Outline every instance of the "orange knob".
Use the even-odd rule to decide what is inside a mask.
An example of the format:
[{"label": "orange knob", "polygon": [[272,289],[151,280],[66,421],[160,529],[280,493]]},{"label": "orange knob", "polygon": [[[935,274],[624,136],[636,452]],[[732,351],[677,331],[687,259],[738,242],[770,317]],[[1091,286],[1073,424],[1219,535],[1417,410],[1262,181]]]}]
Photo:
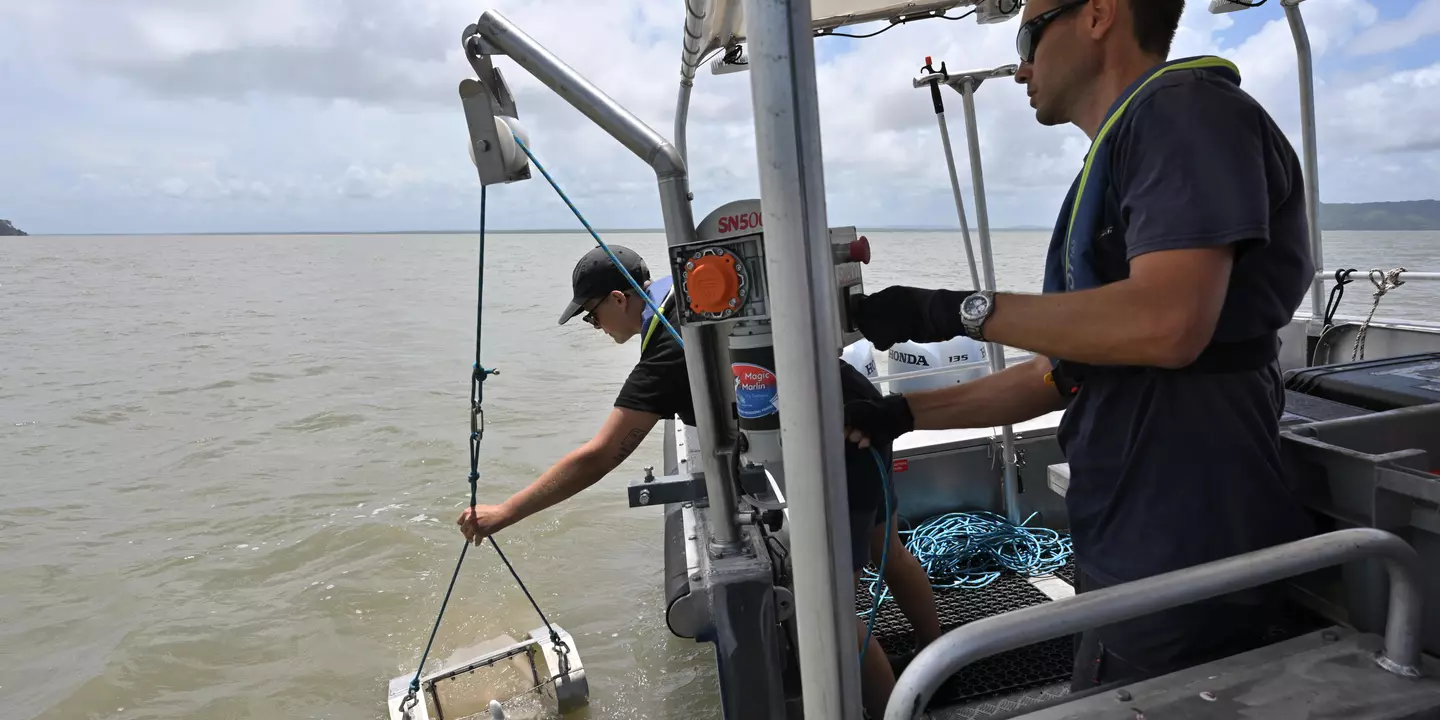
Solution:
[{"label": "orange knob", "polygon": [[734,256],[727,255],[708,255],[692,261],[695,267],[688,269],[686,285],[690,297],[692,310],[697,312],[718,313],[738,307],[740,300],[739,296],[740,280],[735,264]]}]

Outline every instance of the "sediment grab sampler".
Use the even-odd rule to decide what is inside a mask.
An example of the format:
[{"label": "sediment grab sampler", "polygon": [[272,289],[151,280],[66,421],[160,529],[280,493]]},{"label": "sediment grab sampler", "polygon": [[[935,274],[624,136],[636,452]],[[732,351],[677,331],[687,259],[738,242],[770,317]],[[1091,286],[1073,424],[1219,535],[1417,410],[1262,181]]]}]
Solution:
[{"label": "sediment grab sampler", "polygon": [[[484,713],[493,718],[505,718],[502,702],[526,695],[538,695],[546,709],[560,715],[588,704],[588,681],[573,637],[547,617],[492,534],[488,540],[543,623],[519,641],[502,644],[476,656],[425,675],[424,668],[470,545],[466,540],[415,673],[390,680],[387,712],[392,720],[452,720]],[[478,238],[475,355],[471,373],[470,506],[476,506],[480,447],[484,432],[483,382],[500,371],[481,364],[483,317],[486,203],[488,186],[529,179],[532,164],[551,184],[632,284],[636,283],[536,159],[526,144],[528,134],[520,123],[512,97],[499,71],[492,67],[487,57],[469,54],[480,80],[462,80],[459,90],[470,134],[469,153],[481,178],[481,217]],[[661,317],[669,332],[680,335]],[[518,675],[522,689],[514,691]]]}]

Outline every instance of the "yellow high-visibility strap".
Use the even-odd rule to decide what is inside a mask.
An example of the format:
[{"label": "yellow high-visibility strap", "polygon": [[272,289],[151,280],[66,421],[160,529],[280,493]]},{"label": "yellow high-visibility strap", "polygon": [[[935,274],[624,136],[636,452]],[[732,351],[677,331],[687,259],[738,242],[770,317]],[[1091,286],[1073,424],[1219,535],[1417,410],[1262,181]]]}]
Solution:
[{"label": "yellow high-visibility strap", "polygon": [[660,313],[668,311],[668,304],[673,297],[673,287],[670,291],[658,306],[660,312],[653,314],[649,322],[642,340],[641,348],[643,353],[648,346],[655,332],[656,328],[660,326]]},{"label": "yellow high-visibility strap", "polygon": [[1152,75],[1131,93],[1104,124],[1092,142],[1084,163],[1079,185],[1073,202],[1067,227],[1064,248],[1065,274],[1068,290],[1068,281],[1071,276],[1070,257],[1070,245],[1074,224],[1091,170],[1095,154],[1102,142],[1127,108],[1131,100],[1150,82],[1169,71],[1219,67],[1227,68],[1239,75],[1238,69],[1233,63],[1218,57],[1205,57],[1190,61],[1179,63],[1163,68]]}]

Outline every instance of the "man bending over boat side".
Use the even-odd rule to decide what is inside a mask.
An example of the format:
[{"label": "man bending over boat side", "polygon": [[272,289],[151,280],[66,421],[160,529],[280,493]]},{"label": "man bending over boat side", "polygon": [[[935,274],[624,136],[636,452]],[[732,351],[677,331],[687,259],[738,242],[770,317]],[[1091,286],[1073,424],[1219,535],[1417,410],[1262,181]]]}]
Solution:
[{"label": "man bending over boat side", "polygon": [[[624,461],[662,419],[678,416],[687,426],[696,424],[683,350],[600,247],[595,248],[582,257],[572,272],[573,299],[558,318],[561,325],[583,312],[585,321],[622,344],[641,335],[640,357],[616,399],[614,408],[594,438],[568,454],[528,486],[499,505],[480,505],[464,511],[457,522],[465,536],[477,544],[484,538],[564,500],[593,485]],[[847,442],[846,465],[851,527],[852,568],[858,584],[861,570],[868,560],[877,565],[883,548],[889,543],[884,582],[916,632],[917,646],[923,647],[940,636],[940,626],[927,573],[899,538],[897,521],[885,538],[885,499],[880,469],[869,451]],[[871,637],[862,672],[865,705],[876,718],[882,712],[895,681],[893,670],[877,641]],[[651,280],[649,269],[637,252],[612,244],[610,249],[674,326],[679,324],[679,313],[674,307],[671,276]],[[879,391],[855,369],[837,358],[841,366],[842,389],[846,399],[880,397]],[[888,468],[890,461],[890,443],[875,444]],[[858,621],[862,643],[866,627]],[[890,506],[895,505],[892,487]]]},{"label": "man bending over boat side", "polygon": [[[1035,360],[967,384],[929,392],[847,402],[846,422],[851,439],[890,440],[915,428],[989,427],[1016,423],[1064,408],[1058,439],[1071,467],[1067,501],[1082,593],[1297,539],[1312,532],[1308,517],[1282,474],[1278,426],[1284,403],[1277,332],[1289,322],[1313,278],[1300,164],[1292,147],[1266,111],[1242,89],[1237,68],[1214,56],[1166,62],[1184,0],[1029,0],[1016,41],[1022,61],[1017,74],[1042,125],[1075,124],[1092,139],[1091,150],[1061,209],[1047,257],[1044,295],[891,288],[864,299],[857,323],[881,350],[903,340],[941,341],[961,334],[1035,352]],[[1164,674],[1259,646],[1275,594],[1270,588],[1200,603],[1084,632],[1078,639],[1073,691]]]}]

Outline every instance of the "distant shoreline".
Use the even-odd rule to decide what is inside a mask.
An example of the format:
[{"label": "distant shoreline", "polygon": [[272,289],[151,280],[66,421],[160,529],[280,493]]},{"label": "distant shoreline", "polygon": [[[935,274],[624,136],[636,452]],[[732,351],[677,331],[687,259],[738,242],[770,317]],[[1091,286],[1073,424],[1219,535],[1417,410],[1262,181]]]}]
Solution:
[{"label": "distant shoreline", "polygon": [[[237,236],[369,236],[412,235],[476,235],[477,229],[455,230],[311,231],[215,232],[112,233],[75,233],[29,234],[33,237],[51,236],[56,237],[214,237]],[[583,228],[559,228],[555,229],[488,229],[487,234],[508,235],[584,234]],[[859,232],[959,232],[959,227],[859,227]],[[603,236],[607,234],[663,234],[665,230],[658,228],[624,228],[620,229],[596,229],[597,233]],[[1034,226],[1019,226],[1015,227],[992,228],[990,232],[1049,232],[1050,228]],[[978,228],[970,228],[971,232],[978,232]]]},{"label": "distant shoreline", "polygon": [[[372,236],[477,235],[476,229],[461,230],[327,231],[200,232],[120,233],[28,233],[28,237],[42,238],[49,237],[255,237],[280,236],[294,237],[313,236]],[[958,233],[959,227],[858,227],[859,233]],[[487,229],[487,235],[562,235],[585,234],[584,229]],[[1324,232],[1438,232],[1440,228],[1369,228],[1348,227],[1344,228],[1325,228]],[[664,229],[596,229],[601,236],[620,234],[664,234]],[[1050,233],[1052,228],[1033,226],[991,228],[991,233],[1037,232]],[[972,233],[978,233],[978,228],[970,228]]]}]

